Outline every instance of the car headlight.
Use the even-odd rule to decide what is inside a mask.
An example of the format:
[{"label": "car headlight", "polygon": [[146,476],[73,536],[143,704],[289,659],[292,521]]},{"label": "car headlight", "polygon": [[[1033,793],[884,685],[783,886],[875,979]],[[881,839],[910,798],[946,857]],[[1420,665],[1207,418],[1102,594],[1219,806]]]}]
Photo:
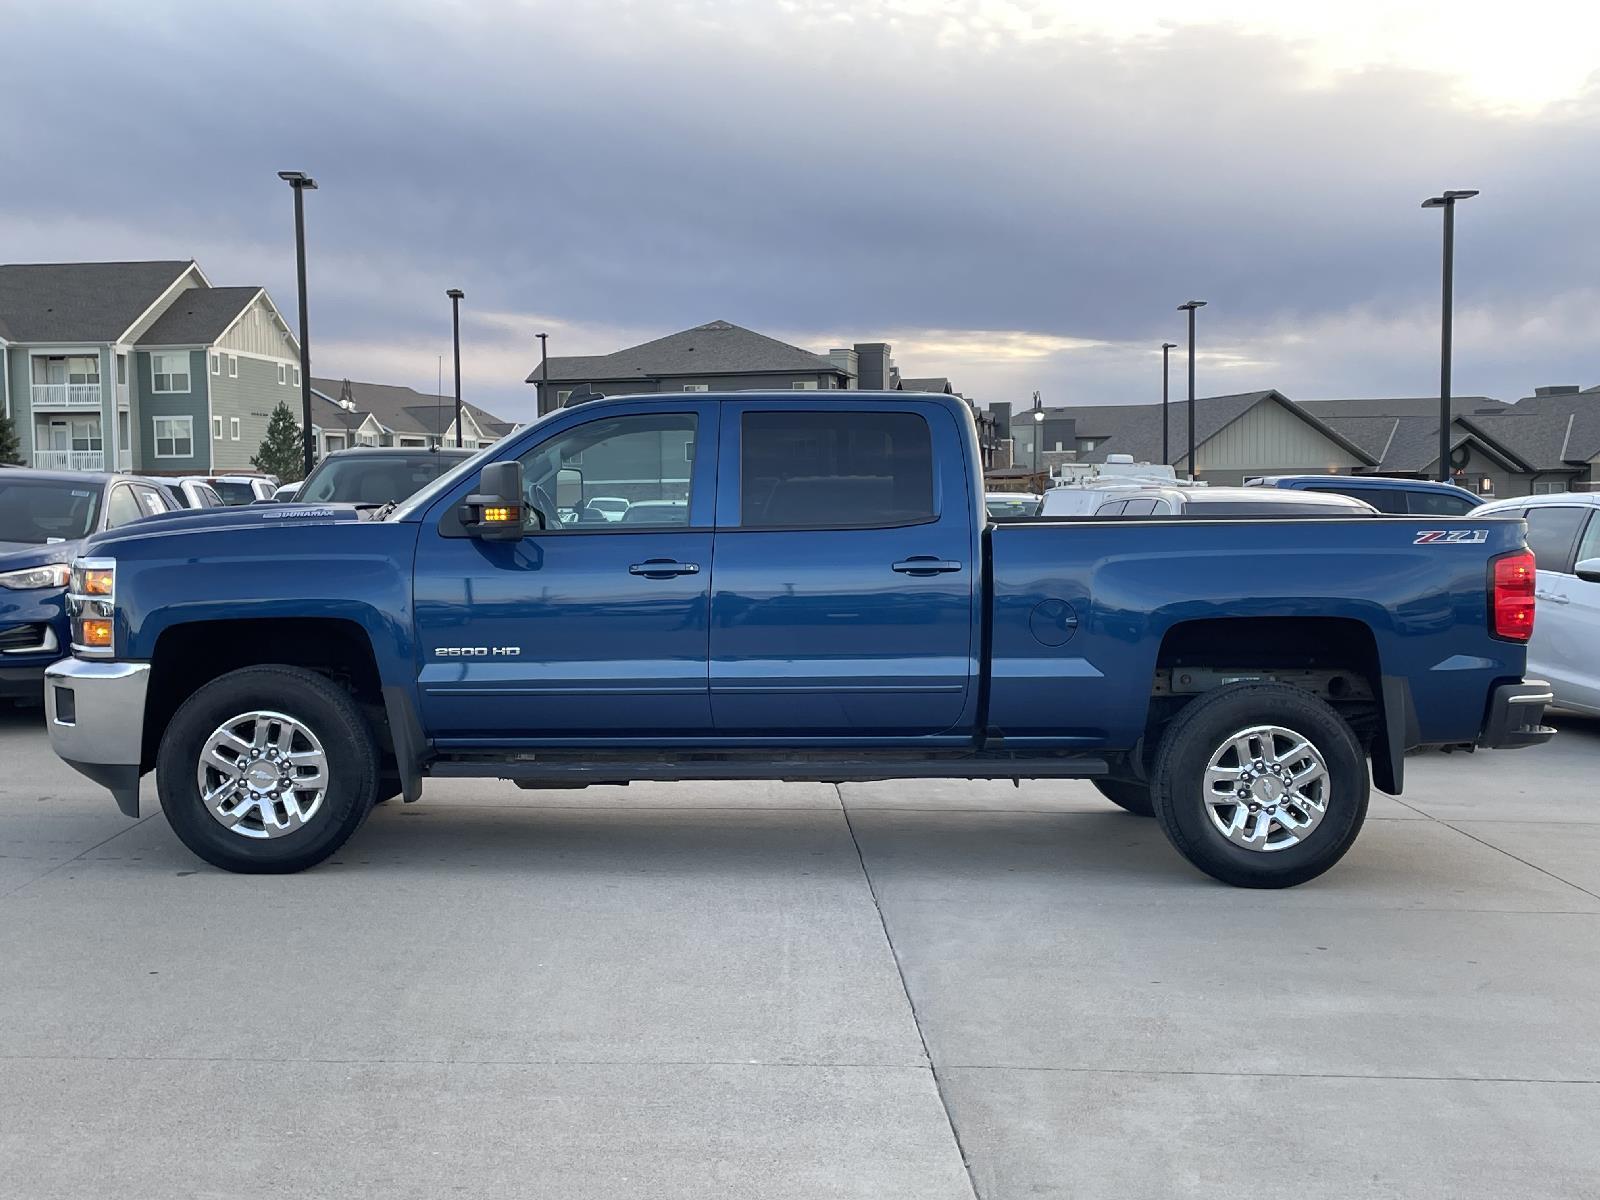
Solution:
[{"label": "car headlight", "polygon": [[51,564],[42,566],[27,568],[0,573],[0,587],[16,590],[34,590],[53,587],[62,588],[67,586],[70,576],[70,568],[64,564]]},{"label": "car headlight", "polygon": [[74,652],[82,656],[109,658],[115,654],[115,560],[107,558],[76,559],[71,568],[67,603]]}]

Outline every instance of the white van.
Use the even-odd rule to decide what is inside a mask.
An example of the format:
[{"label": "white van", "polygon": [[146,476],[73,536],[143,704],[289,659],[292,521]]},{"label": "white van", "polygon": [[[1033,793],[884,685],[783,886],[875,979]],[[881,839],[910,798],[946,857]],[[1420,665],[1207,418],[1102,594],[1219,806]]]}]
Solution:
[{"label": "white van", "polygon": [[1500,499],[1478,507],[1460,521],[1477,516],[1524,516],[1528,525],[1527,541],[1536,558],[1536,612],[1533,635],[1528,647],[1527,676],[1550,681],[1559,707],[1600,716],[1600,493],[1567,493]]}]

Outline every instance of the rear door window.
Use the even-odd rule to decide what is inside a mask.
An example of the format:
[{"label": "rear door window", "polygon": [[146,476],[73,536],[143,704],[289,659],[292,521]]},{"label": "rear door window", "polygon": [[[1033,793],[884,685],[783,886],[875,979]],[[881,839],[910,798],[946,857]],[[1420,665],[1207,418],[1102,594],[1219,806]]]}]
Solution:
[{"label": "rear door window", "polygon": [[1570,573],[1572,569],[1574,544],[1590,512],[1585,508],[1576,506],[1553,505],[1549,506],[1530,506],[1526,514],[1528,529],[1527,542],[1536,559],[1536,566],[1540,570]]},{"label": "rear door window", "polygon": [[929,426],[921,414],[906,412],[860,412],[750,411],[742,416],[740,455],[740,524],[746,528],[879,528],[923,523],[934,519],[933,456]]},{"label": "rear door window", "polygon": [[1366,501],[1385,514],[1404,514],[1408,511],[1406,493],[1390,488],[1342,488],[1334,486],[1307,488],[1308,491],[1346,496]]},{"label": "rear door window", "polygon": [[1419,515],[1460,516],[1477,506],[1472,499],[1441,492],[1416,491],[1408,494],[1410,513]]},{"label": "rear door window", "polygon": [[1096,516],[1119,516],[1124,513],[1129,501],[1116,501],[1111,503],[1100,506],[1096,511]]},{"label": "rear door window", "polygon": [[1150,515],[1154,513],[1158,501],[1152,497],[1127,500],[1121,514],[1126,516]]}]

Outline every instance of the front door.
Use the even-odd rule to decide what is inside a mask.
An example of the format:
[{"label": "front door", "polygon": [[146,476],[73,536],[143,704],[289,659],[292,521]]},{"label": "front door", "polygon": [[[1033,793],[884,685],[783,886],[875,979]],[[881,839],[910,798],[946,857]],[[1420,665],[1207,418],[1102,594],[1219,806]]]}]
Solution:
[{"label": "front door", "polygon": [[1525,514],[1528,528],[1527,542],[1536,559],[1536,611],[1533,634],[1528,645],[1526,676],[1549,681],[1555,688],[1558,703],[1571,692],[1578,680],[1572,649],[1584,632],[1573,627],[1569,590],[1577,541],[1591,510],[1580,505],[1530,505]]},{"label": "front door", "polygon": [[[551,422],[551,432],[521,457],[527,503],[546,517],[519,542],[484,542],[463,536],[451,503],[419,540],[415,590],[420,702],[427,727],[448,745],[495,744],[545,738],[664,739],[705,736],[711,727],[707,680],[707,637],[715,482],[715,454],[696,455],[697,445],[716,445],[717,410],[714,404],[647,402],[586,417],[581,407]],[[625,502],[617,520],[586,503],[597,496]]]},{"label": "front door", "polygon": [[933,453],[933,446],[954,447],[963,435],[953,415],[939,405],[830,399],[826,401],[726,403],[723,410],[716,549],[712,580],[711,705],[718,734],[778,740],[815,736],[901,739],[937,734],[963,722],[975,689],[974,603],[979,572],[976,507],[960,455]]},{"label": "front door", "polygon": [[1528,675],[1538,677],[1538,671],[1546,666],[1561,673],[1557,699],[1592,713],[1600,713],[1600,663],[1594,649],[1600,642],[1600,584],[1577,577],[1576,563],[1600,558],[1600,510],[1588,509],[1588,518],[1568,572],[1548,575],[1539,570],[1540,591],[1549,597],[1537,602],[1534,637],[1540,644],[1542,663],[1536,667],[1531,651]]}]

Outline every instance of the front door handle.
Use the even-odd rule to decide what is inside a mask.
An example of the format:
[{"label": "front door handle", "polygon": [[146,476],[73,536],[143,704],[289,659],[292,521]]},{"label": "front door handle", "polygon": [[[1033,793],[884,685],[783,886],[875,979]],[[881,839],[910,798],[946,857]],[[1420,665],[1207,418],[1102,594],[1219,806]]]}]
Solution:
[{"label": "front door handle", "polygon": [[1563,594],[1547,592],[1535,592],[1536,600],[1552,603],[1563,604],[1570,603],[1570,597]]},{"label": "front door handle", "polygon": [[892,571],[917,576],[928,576],[961,571],[963,564],[959,561],[939,559],[933,556],[922,555],[909,558],[892,564]]},{"label": "front door handle", "polygon": [[668,559],[652,559],[630,565],[629,573],[636,576],[661,579],[684,575],[694,575],[700,572],[699,564],[680,562]]}]

